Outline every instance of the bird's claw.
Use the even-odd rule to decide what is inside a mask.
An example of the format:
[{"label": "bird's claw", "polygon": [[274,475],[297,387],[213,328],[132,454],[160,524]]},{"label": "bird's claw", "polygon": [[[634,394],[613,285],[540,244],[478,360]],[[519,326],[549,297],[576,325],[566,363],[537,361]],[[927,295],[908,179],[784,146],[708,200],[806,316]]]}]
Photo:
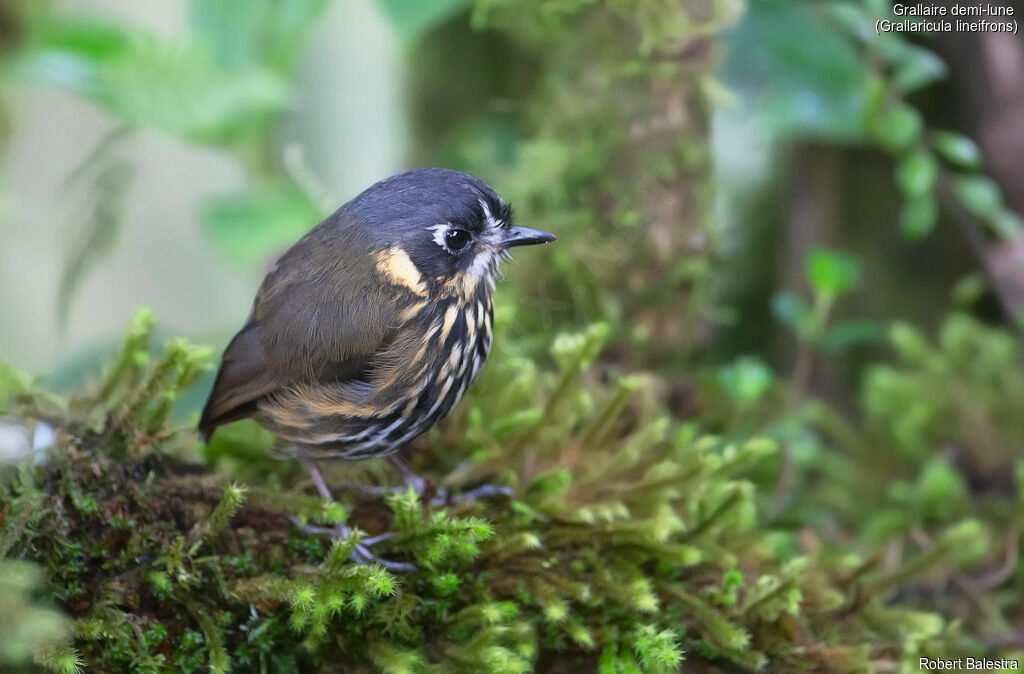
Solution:
[{"label": "bird's claw", "polygon": [[[377,564],[392,572],[399,573],[415,573],[418,569],[414,564],[402,562],[396,562],[379,557],[371,552],[370,547],[375,544],[394,537],[396,533],[388,532],[376,536],[364,539],[354,545],[350,558],[353,562],[363,565]],[[340,523],[332,527],[317,526],[302,522],[297,518],[291,515],[286,515],[287,519],[297,528],[307,534],[314,535],[327,535],[339,540],[347,540],[351,533],[351,529],[346,525]]]},{"label": "bird's claw", "polygon": [[375,555],[371,552],[366,544],[362,543],[357,543],[354,548],[351,559],[358,564],[365,565],[377,564],[394,573],[405,573],[410,574],[415,573],[419,570],[414,564],[405,562],[398,562],[382,558]]},{"label": "bird's claw", "polygon": [[465,492],[452,494],[445,490],[439,488],[437,493],[430,501],[431,505],[439,505],[467,503],[474,503],[482,500],[494,498],[498,496],[505,496],[510,498],[514,496],[514,492],[510,487],[503,485],[497,485],[487,484]]},{"label": "bird's claw", "polygon": [[[429,505],[439,506],[469,503],[501,495],[512,497],[514,494],[511,488],[501,485],[484,485],[466,492],[454,494],[443,488],[438,487],[428,501]],[[418,567],[409,563],[395,562],[377,557],[369,550],[372,545],[394,537],[396,533],[389,532],[364,539],[354,545],[351,560],[362,565],[378,564],[390,571],[401,573],[415,573]],[[401,487],[384,487],[347,483],[339,485],[374,495],[401,493],[412,487],[414,491],[422,497],[427,490],[427,484],[424,479],[416,475],[395,457],[392,461],[397,467],[405,485]],[[349,527],[340,523],[331,528],[307,524],[290,515],[285,516],[303,532],[313,535],[327,535],[340,540],[346,540],[352,531]],[[326,500],[332,500],[333,494],[315,463],[309,460],[306,464],[319,494]]]},{"label": "bird's claw", "polygon": [[[514,493],[511,488],[501,485],[484,485],[475,489],[459,494],[451,494],[448,490],[437,486],[435,494],[427,501],[431,505],[440,506],[474,502],[502,495],[513,497]],[[391,493],[400,492],[412,487],[415,492],[422,497],[427,491],[427,481],[411,470],[405,462],[396,455],[391,455],[388,460],[402,479],[404,485],[399,488],[378,488],[386,491],[375,493]]]}]

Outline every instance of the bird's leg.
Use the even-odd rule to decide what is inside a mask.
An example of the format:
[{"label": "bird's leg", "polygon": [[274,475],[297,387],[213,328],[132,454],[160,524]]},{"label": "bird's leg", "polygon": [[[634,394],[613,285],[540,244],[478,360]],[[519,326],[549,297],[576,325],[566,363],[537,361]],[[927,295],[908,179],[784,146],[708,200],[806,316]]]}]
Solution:
[{"label": "bird's leg", "polygon": [[[415,474],[399,456],[395,455],[388,456],[388,461],[396,470],[403,482],[404,488],[412,487],[417,494],[423,495],[426,489],[426,481],[421,477]],[[444,490],[438,488],[439,493]]]},{"label": "bird's leg", "polygon": [[[413,472],[403,460],[393,454],[386,459],[399,475],[403,486],[378,486],[349,482],[340,483],[338,487],[349,488],[367,494],[379,495],[396,494],[404,492],[410,487],[421,497],[427,490],[427,481]],[[324,482],[322,476],[314,475],[313,479],[320,493],[324,495],[324,490],[330,491]],[[443,502],[447,499],[447,491],[438,487],[437,492]],[[310,471],[316,470],[315,466],[311,466]]]},{"label": "bird's leg", "polygon": [[[414,573],[417,569],[415,565],[407,563],[395,562],[377,557],[368,549],[374,544],[393,537],[394,533],[386,533],[373,537],[364,539],[355,545],[351,557],[354,562],[364,565],[379,564],[390,571],[406,573]],[[332,528],[315,526],[303,523],[288,514],[288,518],[298,528],[308,534],[317,535],[328,535],[338,539],[347,539],[351,533],[351,529],[343,523],[338,523]],[[316,488],[321,497],[329,501],[333,500],[333,495],[315,462],[306,460],[305,464]]]},{"label": "bird's leg", "polygon": [[318,467],[314,461],[304,461],[305,464],[310,474],[314,484],[320,496],[326,500],[333,500],[333,494],[326,484],[322,474]]},{"label": "bird's leg", "polygon": [[472,503],[484,500],[495,498],[499,496],[514,497],[514,492],[512,488],[506,485],[485,484],[465,492],[449,495],[447,501],[453,504],[457,504],[467,502]]},{"label": "bird's leg", "polygon": [[[377,486],[349,482],[339,483],[339,487],[352,489],[366,494],[381,495],[401,493],[411,487],[422,498],[428,491],[428,482],[412,471],[404,461],[395,454],[387,459],[399,475],[403,484],[399,487]],[[487,484],[466,492],[454,494],[439,486],[434,489],[428,504],[437,506],[479,501],[500,496],[514,497],[513,489],[503,485],[493,485]],[[313,480],[320,494],[326,499],[332,499],[332,493],[314,464],[307,462]]]},{"label": "bird's leg", "polygon": [[[514,496],[512,489],[503,485],[483,485],[472,490],[458,494],[452,494],[447,490],[441,487],[436,487],[436,493],[428,502],[432,505],[456,504],[466,502],[474,502],[502,495],[510,497]],[[405,462],[396,455],[392,455],[387,459],[399,474],[406,488],[411,486],[418,495],[423,496],[426,490],[426,481],[411,470]]]}]

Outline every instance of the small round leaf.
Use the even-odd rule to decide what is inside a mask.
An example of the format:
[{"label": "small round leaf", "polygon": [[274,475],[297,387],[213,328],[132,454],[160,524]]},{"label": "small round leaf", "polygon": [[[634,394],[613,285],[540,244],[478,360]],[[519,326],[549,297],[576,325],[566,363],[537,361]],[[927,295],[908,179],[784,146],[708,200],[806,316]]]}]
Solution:
[{"label": "small round leaf", "polygon": [[921,197],[933,191],[938,177],[938,166],[932,155],[926,151],[919,151],[911,154],[899,163],[897,170],[897,176],[899,187],[907,197],[914,198]]},{"label": "small round leaf", "polygon": [[894,152],[905,150],[919,138],[923,127],[923,123],[919,112],[906,104],[898,104],[880,112],[872,125],[874,135],[883,147]]},{"label": "small round leaf", "polygon": [[900,217],[900,226],[902,232],[908,239],[919,240],[928,236],[934,228],[938,212],[937,204],[933,196],[927,195],[908,200],[903,206]]},{"label": "small round leaf", "polygon": [[839,297],[853,290],[859,282],[859,262],[855,256],[847,253],[822,249],[816,249],[809,254],[806,265],[807,278],[816,294],[829,297]]},{"label": "small round leaf", "polygon": [[956,196],[965,209],[974,215],[987,221],[997,218],[1003,209],[1002,197],[998,186],[989,178],[982,176],[966,176],[958,179],[955,188]]},{"label": "small round leaf", "polygon": [[970,170],[977,170],[981,168],[983,163],[982,153],[973,140],[961,134],[950,132],[936,132],[933,138],[933,144],[936,150],[949,162],[959,167]]}]

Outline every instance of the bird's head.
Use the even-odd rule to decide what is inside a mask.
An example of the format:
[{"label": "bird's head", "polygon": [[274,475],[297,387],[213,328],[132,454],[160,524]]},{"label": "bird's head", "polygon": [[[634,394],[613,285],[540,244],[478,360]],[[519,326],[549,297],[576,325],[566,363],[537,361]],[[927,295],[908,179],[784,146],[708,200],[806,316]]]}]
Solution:
[{"label": "bird's head", "polygon": [[414,289],[428,284],[472,294],[478,287],[492,285],[499,262],[512,247],[550,242],[556,239],[554,235],[540,230],[513,225],[512,209],[486,184],[471,174],[445,169],[434,168],[414,170],[393,176],[374,185],[355,198],[344,209],[367,229],[378,249],[377,266],[394,281]]}]

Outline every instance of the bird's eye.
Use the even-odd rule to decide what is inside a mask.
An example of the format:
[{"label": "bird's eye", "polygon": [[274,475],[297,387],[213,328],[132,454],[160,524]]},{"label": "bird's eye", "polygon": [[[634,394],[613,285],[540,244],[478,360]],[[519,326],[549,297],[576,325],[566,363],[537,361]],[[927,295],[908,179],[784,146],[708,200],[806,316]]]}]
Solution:
[{"label": "bird's eye", "polygon": [[445,234],[445,244],[451,251],[458,251],[466,247],[471,239],[470,235],[466,230],[460,229],[449,229]]}]

